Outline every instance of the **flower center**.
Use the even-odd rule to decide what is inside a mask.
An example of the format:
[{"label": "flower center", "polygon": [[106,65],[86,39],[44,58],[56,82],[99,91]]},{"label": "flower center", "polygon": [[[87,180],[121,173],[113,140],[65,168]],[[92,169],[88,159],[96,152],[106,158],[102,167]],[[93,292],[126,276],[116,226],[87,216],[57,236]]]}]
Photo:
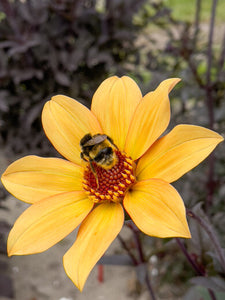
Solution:
[{"label": "flower center", "polygon": [[89,196],[95,203],[106,202],[120,202],[124,197],[125,193],[130,186],[135,182],[134,169],[134,162],[126,154],[122,153],[118,150],[115,150],[115,154],[117,157],[117,162],[112,168],[108,169],[103,168],[94,162],[87,164],[84,173],[83,187]]}]

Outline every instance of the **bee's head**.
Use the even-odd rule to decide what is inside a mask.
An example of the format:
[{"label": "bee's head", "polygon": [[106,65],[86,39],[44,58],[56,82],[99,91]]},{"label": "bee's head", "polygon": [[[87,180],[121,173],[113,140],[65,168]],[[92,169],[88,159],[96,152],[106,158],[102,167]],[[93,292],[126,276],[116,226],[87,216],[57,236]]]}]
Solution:
[{"label": "bee's head", "polygon": [[86,134],[80,141],[80,145],[82,149],[88,141],[92,139],[92,137],[90,133]]}]

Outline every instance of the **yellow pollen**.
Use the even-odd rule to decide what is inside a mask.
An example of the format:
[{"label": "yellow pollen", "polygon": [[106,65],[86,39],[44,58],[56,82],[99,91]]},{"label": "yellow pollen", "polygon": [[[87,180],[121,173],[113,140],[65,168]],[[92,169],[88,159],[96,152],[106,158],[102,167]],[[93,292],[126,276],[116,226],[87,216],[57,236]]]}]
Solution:
[{"label": "yellow pollen", "polygon": [[125,170],[125,171],[128,175],[131,174],[130,170]]},{"label": "yellow pollen", "polygon": [[124,197],[126,192],[135,182],[135,176],[133,167],[134,163],[131,158],[127,157],[125,153],[123,153],[118,150],[113,150],[115,154],[117,159],[115,164],[110,168],[106,169],[97,164],[93,161],[91,165],[88,162],[84,170],[83,179],[83,187],[88,196],[94,203],[111,202],[118,202],[122,201]]},{"label": "yellow pollen", "polygon": [[131,184],[131,181],[127,179],[125,180],[128,185]]},{"label": "yellow pollen", "polygon": [[134,163],[133,162],[132,159],[128,158],[126,158],[126,161],[130,164]]},{"label": "yellow pollen", "polygon": [[132,181],[135,181],[135,178],[131,173],[130,178]]},{"label": "yellow pollen", "polygon": [[114,195],[113,194],[113,198],[114,202],[118,202],[116,201],[118,198],[118,197]]},{"label": "yellow pollen", "polygon": [[121,188],[125,188],[126,187],[125,184],[121,183],[119,183],[119,185]]}]

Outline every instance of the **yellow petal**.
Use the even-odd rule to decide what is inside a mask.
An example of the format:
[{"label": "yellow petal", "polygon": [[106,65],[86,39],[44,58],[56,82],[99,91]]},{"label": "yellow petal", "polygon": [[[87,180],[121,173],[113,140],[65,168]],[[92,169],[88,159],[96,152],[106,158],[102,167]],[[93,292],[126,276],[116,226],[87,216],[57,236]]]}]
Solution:
[{"label": "yellow petal", "polygon": [[148,150],[138,163],[136,173],[138,180],[142,180],[150,178],[160,178],[168,182],[173,182],[200,163],[203,160],[211,153],[218,143],[222,142],[223,140],[222,136],[213,131],[199,126],[187,125],[177,125],[171,132],[154,143],[152,147]]},{"label": "yellow petal", "polygon": [[2,182],[7,190],[19,199],[29,203],[33,203],[47,197],[64,192],[71,191],[83,191],[82,184],[83,170],[80,166],[62,159],[56,158],[43,158],[36,156],[27,156],[16,161],[8,167],[2,176]]},{"label": "yellow petal", "polygon": [[63,261],[64,267],[67,274],[77,287],[82,290],[88,276],[92,269],[121,230],[124,220],[124,214],[121,205],[117,203],[108,203],[100,205],[93,210],[83,222],[80,227],[75,243],[64,256]]},{"label": "yellow petal", "polygon": [[120,150],[123,150],[127,133],[131,119],[136,108],[142,97],[141,91],[135,82],[130,78],[124,75],[121,79],[115,76],[107,79],[101,84],[93,96],[92,105],[91,109],[98,119],[103,129],[104,133],[111,137]]},{"label": "yellow petal", "polygon": [[44,130],[47,136],[55,148],[65,157],[69,160],[76,163],[80,164],[80,141],[83,136],[88,133],[94,134],[95,133],[102,133],[102,130],[96,118],[91,111],[86,108],[86,107],[75,100],[71,98],[61,95],[57,95],[52,98],[52,100],[47,102],[44,107],[42,114],[42,121]]},{"label": "yellow petal", "polygon": [[159,179],[149,179],[151,180],[140,181],[133,186],[132,190],[127,193],[124,200],[124,206],[131,218],[140,230],[144,232],[145,234],[162,238],[171,237],[178,237],[189,238],[191,237],[186,219],[185,208],[182,199],[176,190],[168,183]]},{"label": "yellow petal", "polygon": [[163,132],[164,132],[168,125],[170,120],[170,105],[168,95],[172,88],[181,80],[177,78],[173,78],[171,79],[165,80],[159,85],[155,91],[151,92],[144,96],[142,100],[138,106],[135,112],[130,125],[127,137],[125,147],[125,152],[132,157],[133,161],[137,159],[147,151],[147,150]]},{"label": "yellow petal", "polygon": [[57,243],[75,229],[83,220],[93,207],[93,202],[87,198],[83,192],[69,192],[50,197],[37,202],[27,209],[16,221],[8,237],[8,255],[19,255],[39,253],[46,250]]}]

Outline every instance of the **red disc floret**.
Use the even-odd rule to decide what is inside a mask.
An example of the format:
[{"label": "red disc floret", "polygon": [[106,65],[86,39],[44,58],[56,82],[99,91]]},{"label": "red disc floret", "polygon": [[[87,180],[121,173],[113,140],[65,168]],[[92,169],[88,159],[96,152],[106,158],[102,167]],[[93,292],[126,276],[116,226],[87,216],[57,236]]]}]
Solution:
[{"label": "red disc floret", "polygon": [[134,164],[131,158],[130,158],[118,150],[114,153],[116,153],[118,160],[115,166],[107,170],[93,162],[91,167],[89,163],[84,170],[84,175],[83,186],[85,190],[89,196],[93,201],[97,203],[102,202],[118,202],[122,200],[128,188],[135,182],[134,169]]}]

